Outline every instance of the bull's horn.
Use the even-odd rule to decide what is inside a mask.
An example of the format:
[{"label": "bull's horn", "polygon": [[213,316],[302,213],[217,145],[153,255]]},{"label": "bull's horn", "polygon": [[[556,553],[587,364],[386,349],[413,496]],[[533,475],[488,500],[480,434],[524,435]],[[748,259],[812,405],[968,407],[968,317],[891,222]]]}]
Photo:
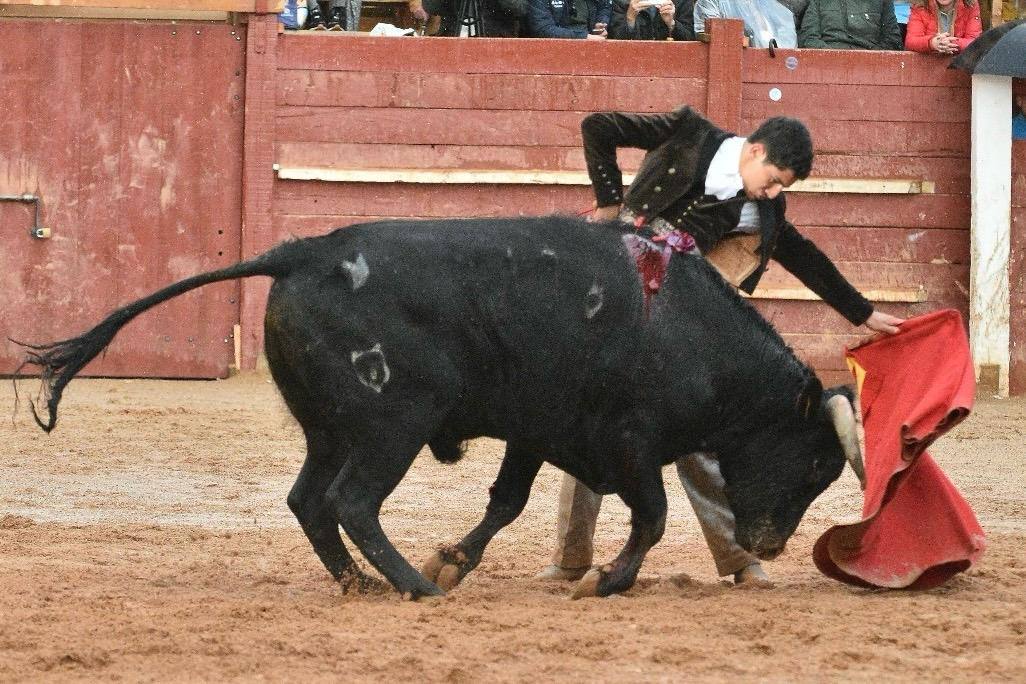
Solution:
[{"label": "bull's horn", "polygon": [[853,409],[848,399],[842,395],[836,395],[827,400],[827,408],[846,457],[848,461],[860,482],[862,489],[866,488],[866,476],[859,443],[856,421]]}]

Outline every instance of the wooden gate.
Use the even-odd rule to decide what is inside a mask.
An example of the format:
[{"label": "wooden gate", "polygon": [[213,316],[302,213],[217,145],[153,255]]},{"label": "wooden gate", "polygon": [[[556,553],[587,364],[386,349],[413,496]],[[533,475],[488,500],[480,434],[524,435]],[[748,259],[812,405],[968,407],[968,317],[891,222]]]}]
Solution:
[{"label": "wooden gate", "polygon": [[[32,205],[0,201],[3,239],[0,262],[0,372],[10,372],[20,363],[21,351],[6,338],[44,342],[73,336],[99,321],[109,311],[177,279],[237,261],[240,251],[245,31],[224,23],[114,22],[11,20],[0,23],[0,195],[31,194],[41,198],[41,224],[52,231],[49,240],[30,237]],[[231,334],[238,317],[238,284],[230,281],[194,291],[130,323],[105,354],[87,367],[87,374],[113,376],[224,377],[234,356]]]}]

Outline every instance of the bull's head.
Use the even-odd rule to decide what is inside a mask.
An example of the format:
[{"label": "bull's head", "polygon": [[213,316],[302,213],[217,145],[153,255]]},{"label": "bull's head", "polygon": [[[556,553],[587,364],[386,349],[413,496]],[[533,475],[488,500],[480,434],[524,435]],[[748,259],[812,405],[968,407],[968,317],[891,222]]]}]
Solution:
[{"label": "bull's head", "polygon": [[726,493],[736,520],[736,542],[761,559],[771,559],[780,554],[811,502],[838,478],[847,459],[862,482],[864,475],[852,407],[853,398],[850,389],[844,387],[834,388],[824,393],[818,381],[813,379],[803,392],[799,402],[799,409],[742,440],[733,454],[721,454],[720,465],[726,483]]}]

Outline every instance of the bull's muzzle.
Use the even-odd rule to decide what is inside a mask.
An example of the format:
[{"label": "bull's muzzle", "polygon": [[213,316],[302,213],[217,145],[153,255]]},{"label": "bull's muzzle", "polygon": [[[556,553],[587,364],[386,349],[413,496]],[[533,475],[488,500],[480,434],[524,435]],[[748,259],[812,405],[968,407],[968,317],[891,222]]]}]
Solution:
[{"label": "bull's muzzle", "polygon": [[866,486],[866,478],[859,440],[856,420],[853,408],[848,399],[842,395],[836,395],[827,400],[827,408],[847,460],[858,478],[863,491]]},{"label": "bull's muzzle", "polygon": [[773,560],[785,550],[786,540],[776,529],[769,517],[759,519],[753,526],[743,528],[739,525],[735,532],[736,540],[740,546],[761,560]]}]

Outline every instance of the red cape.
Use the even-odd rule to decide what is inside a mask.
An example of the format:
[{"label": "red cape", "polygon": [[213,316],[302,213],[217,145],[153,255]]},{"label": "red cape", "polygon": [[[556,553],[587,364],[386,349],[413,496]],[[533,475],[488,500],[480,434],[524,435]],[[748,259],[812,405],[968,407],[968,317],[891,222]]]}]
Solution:
[{"label": "red cape", "polygon": [[864,457],[866,476],[862,522],[831,527],[816,542],[813,553],[816,566],[826,575],[843,582],[866,587],[925,589],[936,587],[977,561],[985,549],[985,536],[969,505],[925,450],[937,438],[970,414],[975,392],[974,371],[962,318],[956,310],[942,310],[906,321],[897,335],[880,338],[848,351],[847,358],[858,385],[865,437]]}]

